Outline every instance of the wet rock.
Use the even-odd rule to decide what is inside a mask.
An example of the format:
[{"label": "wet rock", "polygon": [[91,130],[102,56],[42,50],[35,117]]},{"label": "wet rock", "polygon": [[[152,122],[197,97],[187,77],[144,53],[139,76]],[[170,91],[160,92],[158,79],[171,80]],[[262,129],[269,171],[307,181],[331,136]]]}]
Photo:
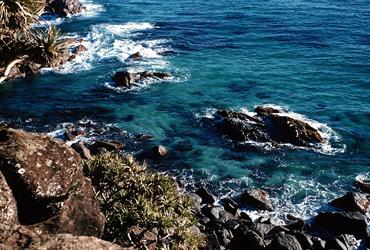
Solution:
[{"label": "wet rock", "polygon": [[156,145],[158,146],[153,147],[152,151],[155,157],[163,157],[167,155],[168,151],[165,147],[161,145]]},{"label": "wet rock", "polygon": [[128,122],[133,121],[135,117],[133,116],[135,115],[130,114],[128,115],[122,119],[126,122]]},{"label": "wet rock", "polygon": [[12,193],[12,191],[8,185],[4,177],[0,171],[0,223],[13,225],[18,223],[17,210],[17,205]]},{"label": "wet rock", "polygon": [[237,213],[239,205],[238,207],[238,205],[235,201],[229,198],[225,199],[223,199],[222,202],[225,210],[230,213],[234,215]]},{"label": "wet rock", "polygon": [[312,127],[311,125],[304,121],[293,118],[283,114],[280,110],[268,107],[258,107],[254,110],[257,112],[257,116],[255,116],[240,112],[236,112],[228,110],[220,110],[215,113],[215,117],[216,127],[220,133],[237,142],[246,142],[250,141],[262,143],[272,143],[273,145],[279,143],[289,143],[298,146],[311,146],[311,143],[322,143],[323,139],[318,130]]},{"label": "wet rock", "polygon": [[312,237],[313,247],[313,249],[322,250],[327,249],[326,246],[326,241],[318,237]]},{"label": "wet rock", "polygon": [[361,239],[367,236],[367,229],[366,216],[359,212],[320,212],[314,219],[312,226],[313,230],[321,233],[325,232],[329,233],[333,235],[348,234],[354,235],[357,238]]},{"label": "wet rock", "polygon": [[357,241],[355,237],[352,235],[344,234],[334,238],[330,241],[328,243],[326,247],[330,249],[347,250],[354,250],[358,249],[357,246]]},{"label": "wet rock", "polygon": [[75,140],[77,136],[82,136],[86,134],[84,130],[78,129],[73,126],[70,127],[68,127],[64,133],[63,134],[63,135],[67,141],[71,141]]},{"label": "wet rock", "polygon": [[370,206],[370,202],[364,194],[353,192],[348,192],[347,194],[330,202],[331,205],[338,208],[348,211],[357,211],[366,214]]},{"label": "wet rock", "polygon": [[270,114],[268,117],[273,132],[271,132],[271,138],[276,141],[284,143],[290,143],[294,145],[301,146],[306,146],[310,143],[322,143],[323,139],[317,129],[314,128],[307,123],[290,117],[274,114]]},{"label": "wet rock", "polygon": [[300,244],[296,238],[292,235],[286,234],[283,232],[280,233],[275,235],[272,240],[268,247],[268,249],[275,250],[302,250],[302,248]]},{"label": "wet rock", "polygon": [[84,236],[74,236],[70,234],[47,234],[39,229],[34,229],[19,225],[12,225],[0,224],[0,249],[53,249],[57,250],[68,249],[76,249],[87,250],[91,249],[114,250],[123,250],[123,248],[115,244],[105,241],[99,239],[94,237]]},{"label": "wet rock", "polygon": [[87,48],[83,45],[79,44],[81,45],[77,45],[74,49],[73,53],[76,55],[78,55],[87,50]]},{"label": "wet rock", "polygon": [[114,81],[116,86],[119,87],[124,87],[129,88],[134,84],[140,81],[147,79],[156,79],[161,80],[166,79],[171,77],[171,74],[163,72],[150,72],[146,71],[142,72],[132,73],[125,71],[119,71],[118,73],[117,71],[113,77],[113,81]]},{"label": "wet rock", "polygon": [[202,203],[208,204],[212,204],[216,201],[216,197],[209,192],[206,188],[202,187],[200,187],[196,192],[196,194],[200,196],[202,199]]},{"label": "wet rock", "polygon": [[142,134],[135,135],[135,141],[138,142],[150,141],[154,139],[155,138],[151,135],[142,133]]},{"label": "wet rock", "polygon": [[269,196],[267,192],[263,190],[247,190],[241,195],[240,200],[240,205],[243,207],[252,207],[259,210],[264,210],[273,211],[273,209],[270,199],[269,201]]},{"label": "wet rock", "polygon": [[245,141],[270,142],[267,134],[263,131],[264,127],[262,120],[253,117],[246,114],[224,110],[220,110],[215,114],[221,119],[217,125],[218,130],[223,134],[226,135],[232,139],[240,142]]},{"label": "wet rock", "polygon": [[120,142],[114,141],[96,141],[91,147],[90,149],[93,154],[95,155],[101,153],[105,151],[117,151],[122,150],[125,146],[125,144]]},{"label": "wet rock", "polygon": [[129,59],[136,60],[142,60],[143,56],[139,53],[141,52],[137,52],[135,53],[131,55],[130,55]]},{"label": "wet rock", "polygon": [[193,146],[191,142],[192,141],[185,140],[184,141],[180,141],[180,142],[176,144],[175,149],[182,152],[185,152],[193,150]]},{"label": "wet rock", "polygon": [[256,112],[258,116],[263,116],[275,113],[281,113],[281,110],[271,107],[261,106],[257,106],[254,111]]},{"label": "wet rock", "polygon": [[95,197],[92,186],[88,179],[83,176],[81,159],[77,153],[61,141],[54,139],[42,134],[28,133],[13,129],[0,129],[0,169],[12,191],[14,197],[17,203],[18,217],[20,223],[24,225],[34,225],[50,233],[69,233],[77,235],[101,236],[106,221],[100,210],[99,204]]},{"label": "wet rock", "polygon": [[370,194],[370,180],[358,180],[356,183],[362,191],[367,193]]},{"label": "wet rock", "polygon": [[302,248],[303,249],[312,249],[314,248],[314,244],[310,236],[306,234],[301,232],[293,231],[292,233],[298,241]]},{"label": "wet rock", "polygon": [[46,11],[51,12],[57,14],[62,17],[66,17],[67,15],[71,15],[76,14],[81,12],[85,9],[79,1],[80,0],[47,0],[46,3]]},{"label": "wet rock", "polygon": [[82,158],[88,160],[92,159],[91,153],[89,149],[87,148],[83,142],[77,142],[79,143],[75,143],[72,145],[71,146]]}]

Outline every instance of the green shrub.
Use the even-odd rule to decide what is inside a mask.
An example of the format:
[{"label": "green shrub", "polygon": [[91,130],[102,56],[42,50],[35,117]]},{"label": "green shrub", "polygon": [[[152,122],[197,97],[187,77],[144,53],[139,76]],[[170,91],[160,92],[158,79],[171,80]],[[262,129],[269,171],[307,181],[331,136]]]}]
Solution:
[{"label": "green shrub", "polygon": [[105,153],[96,157],[89,161],[85,162],[84,169],[86,175],[91,178],[92,183],[96,190],[97,196],[101,203],[101,208],[106,217],[107,221],[104,237],[107,240],[112,241],[125,246],[129,243],[138,248],[145,248],[141,241],[130,236],[130,229],[136,226],[151,232],[155,231],[158,236],[158,240],[157,247],[165,249],[196,249],[204,242],[202,236],[192,230],[192,228],[196,223],[196,219],[192,210],[193,204],[191,199],[187,196],[180,193],[176,184],[171,178],[165,175],[149,171],[145,164],[139,164],[130,156],[122,157],[116,154],[110,153]]}]

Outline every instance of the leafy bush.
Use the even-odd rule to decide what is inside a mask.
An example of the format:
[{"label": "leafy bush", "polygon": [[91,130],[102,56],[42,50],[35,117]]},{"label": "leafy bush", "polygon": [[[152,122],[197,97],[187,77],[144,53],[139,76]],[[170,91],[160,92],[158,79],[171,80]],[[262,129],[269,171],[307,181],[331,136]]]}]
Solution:
[{"label": "leafy bush", "polygon": [[146,248],[139,237],[137,240],[130,236],[130,229],[137,226],[148,231],[155,232],[158,236],[157,247],[165,249],[197,249],[203,242],[202,236],[192,230],[197,221],[192,210],[193,203],[190,198],[180,193],[176,184],[170,177],[158,173],[154,173],[148,170],[145,164],[139,164],[130,156],[122,157],[116,154],[110,153],[105,153],[86,162],[84,166],[85,174],[92,179],[92,183],[96,190],[97,196],[101,203],[101,208],[107,219],[107,223],[104,238],[107,240],[115,242],[124,246],[132,245],[138,248]]}]

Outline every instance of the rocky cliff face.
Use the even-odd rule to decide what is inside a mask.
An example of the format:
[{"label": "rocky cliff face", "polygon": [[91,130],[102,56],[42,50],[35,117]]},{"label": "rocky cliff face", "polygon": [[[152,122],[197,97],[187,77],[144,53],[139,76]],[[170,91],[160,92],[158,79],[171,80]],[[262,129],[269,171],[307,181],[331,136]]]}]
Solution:
[{"label": "rocky cliff face", "polygon": [[[44,234],[69,234],[78,236],[83,235],[100,237],[104,229],[105,220],[95,196],[90,180],[83,176],[81,158],[76,152],[61,141],[54,139],[42,134],[27,133],[22,131],[3,127],[0,131],[0,219],[4,229],[2,233],[0,242],[11,247],[13,243],[8,240],[13,231],[19,232],[27,231],[31,238],[37,238],[37,232]],[[71,236],[55,236],[42,240],[45,244],[46,240],[54,242],[81,242]]]}]

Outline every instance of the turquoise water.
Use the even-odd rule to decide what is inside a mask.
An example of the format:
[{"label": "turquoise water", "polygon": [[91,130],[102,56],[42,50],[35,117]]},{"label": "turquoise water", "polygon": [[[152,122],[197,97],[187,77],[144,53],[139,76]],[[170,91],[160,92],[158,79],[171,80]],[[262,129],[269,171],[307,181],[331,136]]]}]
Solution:
[{"label": "turquoise water", "polygon": [[[88,50],[74,61],[55,71],[46,70],[34,78],[14,80],[0,87],[0,118],[31,130],[50,132],[63,122],[76,122],[84,118],[99,123],[112,124],[132,134],[143,132],[151,134],[155,137],[153,144],[163,144],[174,154],[158,163],[156,168],[167,171],[187,181],[189,188],[204,183],[220,196],[238,194],[246,188],[255,187],[268,189],[278,211],[311,215],[327,201],[336,196],[353,189],[352,185],[356,178],[369,177],[370,163],[370,2],[357,0],[353,1],[240,1],[212,0],[208,1],[172,0],[128,1],[95,0],[86,2],[87,13],[64,20],[54,20],[65,36],[84,38]],[[255,105],[270,104],[286,108],[326,126],[328,139],[324,149],[316,151],[289,147],[277,150],[260,147],[239,149],[202,123],[202,117],[211,115],[212,110],[220,108],[241,109],[252,111]],[[168,81],[145,82],[130,91],[114,88],[111,79],[112,74],[122,68],[131,71],[152,70],[172,72],[174,78]],[[175,153],[178,143],[185,141],[193,146],[190,151]],[[138,51],[144,56],[144,61],[132,62],[126,57]],[[125,119],[129,115],[133,115],[134,120]],[[73,110],[72,114],[64,110]]]}]

